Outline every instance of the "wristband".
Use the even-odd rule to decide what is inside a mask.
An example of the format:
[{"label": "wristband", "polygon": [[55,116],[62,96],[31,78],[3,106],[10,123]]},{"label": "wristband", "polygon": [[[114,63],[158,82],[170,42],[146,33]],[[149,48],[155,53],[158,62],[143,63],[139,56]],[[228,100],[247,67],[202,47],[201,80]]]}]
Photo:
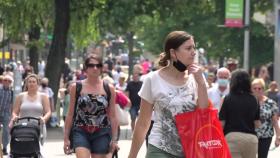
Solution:
[{"label": "wristband", "polygon": [[112,139],[112,141],[118,141],[118,137],[117,136],[113,136]]},{"label": "wristband", "polygon": [[111,140],[112,143],[118,144],[118,141],[116,140]]}]

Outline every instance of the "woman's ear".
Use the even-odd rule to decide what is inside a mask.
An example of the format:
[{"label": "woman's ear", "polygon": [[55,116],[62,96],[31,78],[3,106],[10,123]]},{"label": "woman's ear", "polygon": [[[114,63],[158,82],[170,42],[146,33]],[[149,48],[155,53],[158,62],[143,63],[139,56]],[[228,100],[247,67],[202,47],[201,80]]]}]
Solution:
[{"label": "woman's ear", "polygon": [[169,53],[174,55],[175,51],[172,47],[169,51],[171,52]]},{"label": "woman's ear", "polygon": [[176,60],[176,54],[174,53],[176,53],[175,50],[176,49],[170,49],[170,57],[172,61],[175,60]]}]

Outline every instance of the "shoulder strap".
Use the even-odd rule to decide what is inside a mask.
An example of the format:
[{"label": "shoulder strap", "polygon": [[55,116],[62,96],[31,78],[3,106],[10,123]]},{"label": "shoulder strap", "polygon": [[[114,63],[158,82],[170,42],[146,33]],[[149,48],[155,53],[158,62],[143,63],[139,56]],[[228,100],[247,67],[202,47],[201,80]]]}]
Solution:
[{"label": "shoulder strap", "polygon": [[14,98],[13,100],[14,96],[13,90],[11,90],[11,103],[13,103],[13,102]]},{"label": "shoulder strap", "polygon": [[[76,90],[75,99],[74,112],[73,119],[75,119],[77,110],[75,109],[77,109],[77,105],[78,99],[80,95],[80,93],[82,89],[82,83],[80,82],[76,82]],[[74,123],[74,120],[73,121]]]},{"label": "shoulder strap", "polygon": [[103,82],[103,86],[107,96],[108,105],[109,104],[111,96],[111,92],[109,86],[110,85],[106,82]]},{"label": "shoulder strap", "polygon": [[[80,93],[82,89],[82,83],[80,82],[76,82],[76,91],[75,102],[74,113],[73,118],[74,120],[76,116],[77,102],[80,95]],[[103,82],[103,86],[107,96],[107,99],[108,103],[110,102],[111,94],[110,87],[109,89],[109,84],[107,82]]]}]

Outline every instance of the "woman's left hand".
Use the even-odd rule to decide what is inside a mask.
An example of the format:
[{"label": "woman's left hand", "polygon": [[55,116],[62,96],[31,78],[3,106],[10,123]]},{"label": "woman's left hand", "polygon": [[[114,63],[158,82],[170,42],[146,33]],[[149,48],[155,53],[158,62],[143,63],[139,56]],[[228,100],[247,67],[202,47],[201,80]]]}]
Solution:
[{"label": "woman's left hand", "polygon": [[41,116],[40,119],[41,123],[44,124],[45,124],[45,120],[43,116]]},{"label": "woman's left hand", "polygon": [[110,146],[110,152],[115,153],[113,152],[117,150],[118,151],[120,149],[117,141],[111,141]]},{"label": "woman's left hand", "polygon": [[275,145],[277,148],[280,144],[280,137],[278,137],[280,136],[276,137],[275,141]]},{"label": "woman's left hand", "polygon": [[201,67],[195,64],[192,64],[188,66],[188,72],[189,74],[193,74],[193,75],[195,79],[198,84],[203,83],[205,83],[203,76],[202,70]]}]

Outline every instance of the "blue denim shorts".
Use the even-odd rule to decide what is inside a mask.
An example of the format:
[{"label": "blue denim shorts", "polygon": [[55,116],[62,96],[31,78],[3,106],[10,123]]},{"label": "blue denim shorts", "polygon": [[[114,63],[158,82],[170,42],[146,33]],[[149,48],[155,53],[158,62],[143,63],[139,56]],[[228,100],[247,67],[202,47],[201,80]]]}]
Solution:
[{"label": "blue denim shorts", "polygon": [[87,132],[84,130],[78,127],[74,127],[73,130],[73,147],[74,149],[78,147],[84,147],[90,150],[92,152],[90,153],[99,154],[105,154],[109,153],[110,143],[112,139],[111,128],[101,128],[98,130],[92,133]]},{"label": "blue denim shorts", "polygon": [[137,117],[139,113],[140,106],[132,106],[129,111],[130,112],[131,120],[136,120]]}]

